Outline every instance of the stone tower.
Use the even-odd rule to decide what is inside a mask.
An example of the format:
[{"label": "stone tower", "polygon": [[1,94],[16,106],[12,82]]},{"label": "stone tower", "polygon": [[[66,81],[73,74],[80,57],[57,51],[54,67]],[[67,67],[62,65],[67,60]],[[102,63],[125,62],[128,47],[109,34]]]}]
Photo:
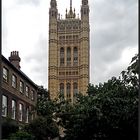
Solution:
[{"label": "stone tower", "polygon": [[49,65],[48,88],[50,92],[51,96],[52,99],[57,98],[59,93],[64,95],[65,99],[71,99],[72,102],[74,98],[74,97],[77,93],[81,93],[86,96],[87,87],[89,82],[89,69],[90,63],[89,65],[90,51],[90,38],[89,34],[90,30],[89,23],[89,9],[88,0],[82,0],[81,11],[81,17],[77,16],[76,17],[75,9],[72,8],[72,0],[70,0],[70,8],[68,12],[66,8],[66,12],[65,17],[63,20],[58,13],[56,0],[51,0],[50,4],[49,15]]}]

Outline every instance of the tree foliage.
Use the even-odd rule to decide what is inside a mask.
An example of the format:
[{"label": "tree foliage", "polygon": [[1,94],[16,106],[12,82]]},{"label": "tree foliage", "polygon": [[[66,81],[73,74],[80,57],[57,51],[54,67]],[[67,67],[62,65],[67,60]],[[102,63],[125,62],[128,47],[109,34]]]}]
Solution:
[{"label": "tree foliage", "polygon": [[3,118],[2,127],[2,137],[3,139],[7,139],[10,135],[12,133],[14,133],[18,131],[19,127],[17,123],[9,118],[5,118],[4,120]]},{"label": "tree foliage", "polygon": [[72,104],[64,99],[61,93],[59,99],[54,100],[50,100],[49,92],[40,87],[39,92],[39,96],[36,110],[39,117],[31,123],[28,127],[29,132],[33,134],[37,140],[46,140],[50,137],[53,138],[62,134],[62,132],[60,132],[60,128],[64,128],[63,129],[64,134],[62,139],[67,140],[79,140],[83,139],[88,140],[125,140],[123,139],[132,140],[137,140],[138,136],[138,67],[139,69],[138,62],[138,55],[133,57],[131,62],[127,69],[122,72],[119,78],[113,77],[106,82],[102,84],[96,85],[89,84],[87,92],[88,96],[82,96],[81,94],[77,94],[76,101],[74,104]]},{"label": "tree foliage", "polygon": [[49,92],[45,89],[43,87],[39,87],[38,92],[38,98],[36,108],[37,114],[37,118],[30,123],[29,125],[25,126],[25,130],[30,133],[34,136],[35,136],[35,140],[48,140],[49,138],[53,138],[59,136],[58,130],[59,132],[57,125],[53,119],[53,113],[55,108],[54,105],[53,101],[50,100]]},{"label": "tree foliage", "polygon": [[30,134],[24,131],[20,131],[22,130],[18,131],[15,133],[11,134],[9,140],[34,140],[34,137]]},{"label": "tree foliage", "polygon": [[63,115],[61,117],[63,121],[63,124],[66,129],[66,136],[63,138],[66,140],[78,140],[82,139],[91,140],[115,140],[122,139],[133,140],[137,140],[138,136],[138,54],[133,58],[129,67],[124,71],[122,73],[121,77],[118,78],[114,77],[103,84],[100,84],[95,86],[90,84],[87,92],[89,96],[78,96],[77,99],[78,102],[68,114],[67,116]]}]

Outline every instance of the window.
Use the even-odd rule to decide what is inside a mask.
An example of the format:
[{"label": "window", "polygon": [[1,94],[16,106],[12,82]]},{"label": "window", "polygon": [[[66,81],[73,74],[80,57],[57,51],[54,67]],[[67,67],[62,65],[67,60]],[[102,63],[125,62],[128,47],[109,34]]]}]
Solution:
[{"label": "window", "polygon": [[15,121],[16,115],[16,101],[14,100],[12,100],[12,119],[14,119]]},{"label": "window", "polygon": [[33,110],[35,109],[32,107],[31,108],[31,120],[34,120],[35,116],[35,114]]},{"label": "window", "polygon": [[31,100],[34,100],[34,90],[32,90],[31,93]]},{"label": "window", "polygon": [[74,95],[75,97],[78,92],[78,85],[79,84],[75,83],[73,85],[74,91],[73,89],[74,93]]},{"label": "window", "polygon": [[24,91],[24,84],[21,80],[20,82],[20,92],[23,93]]},{"label": "window", "polygon": [[26,110],[26,123],[29,123],[29,107],[27,107]]},{"label": "window", "polygon": [[67,98],[70,99],[71,86],[70,83],[67,83]]},{"label": "window", "polygon": [[61,48],[60,51],[60,66],[63,66],[64,64],[64,48]]},{"label": "window", "polygon": [[74,66],[77,66],[78,64],[78,52],[77,47],[74,47],[74,56],[73,60],[74,58],[73,62]]},{"label": "window", "polygon": [[3,77],[4,81],[8,82],[8,71],[4,66],[3,71]]},{"label": "window", "polygon": [[19,121],[23,121],[23,105],[21,104],[19,104]]},{"label": "window", "polygon": [[60,85],[60,93],[63,94],[64,92],[64,84],[62,82]]},{"label": "window", "polygon": [[12,87],[16,88],[17,86],[17,79],[15,75],[12,75]]},{"label": "window", "polygon": [[8,108],[7,110],[8,104],[8,98],[7,97],[3,95],[2,98],[2,116],[6,117],[7,115],[7,114]]},{"label": "window", "polygon": [[71,64],[71,48],[69,46],[67,49],[67,66],[70,66]]},{"label": "window", "polygon": [[26,96],[29,97],[29,88],[30,87],[26,86]]},{"label": "window", "polygon": [[31,116],[31,120],[34,120],[34,114],[32,112]]}]

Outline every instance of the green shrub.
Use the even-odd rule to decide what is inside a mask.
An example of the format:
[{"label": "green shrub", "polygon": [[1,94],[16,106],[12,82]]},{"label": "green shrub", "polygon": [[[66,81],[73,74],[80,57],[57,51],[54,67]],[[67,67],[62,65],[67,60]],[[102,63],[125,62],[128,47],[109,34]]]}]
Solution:
[{"label": "green shrub", "polygon": [[11,134],[9,140],[34,140],[34,137],[30,134],[26,132],[22,131],[18,131],[18,132]]}]

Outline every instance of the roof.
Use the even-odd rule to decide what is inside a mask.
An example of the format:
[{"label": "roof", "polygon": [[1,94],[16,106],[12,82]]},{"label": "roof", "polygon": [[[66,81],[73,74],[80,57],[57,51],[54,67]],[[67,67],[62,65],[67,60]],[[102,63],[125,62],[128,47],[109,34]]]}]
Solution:
[{"label": "roof", "polygon": [[2,55],[2,61],[4,62],[9,66],[22,77],[22,78],[27,80],[33,87],[37,89],[38,87],[38,85],[33,82],[29,77],[20,70],[18,69],[11,63]]}]

